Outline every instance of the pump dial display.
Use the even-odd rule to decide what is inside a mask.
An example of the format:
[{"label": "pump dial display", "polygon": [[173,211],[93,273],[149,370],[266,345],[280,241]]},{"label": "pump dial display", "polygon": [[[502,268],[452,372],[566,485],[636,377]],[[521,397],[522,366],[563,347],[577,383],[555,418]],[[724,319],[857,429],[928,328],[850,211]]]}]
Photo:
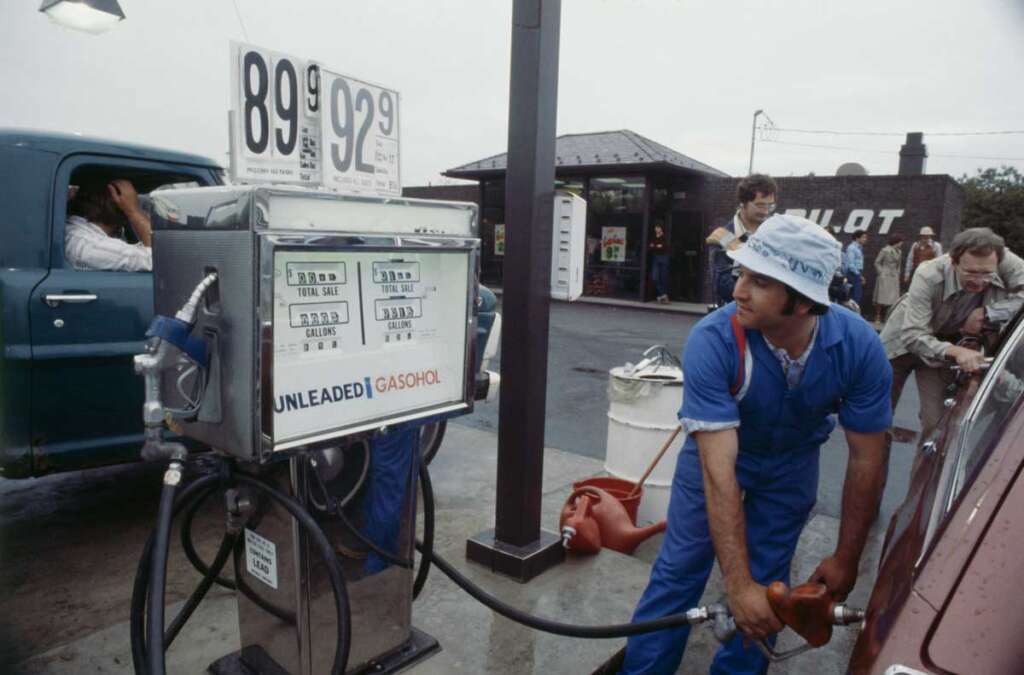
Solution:
[{"label": "pump dial display", "polygon": [[375,315],[377,321],[388,321],[396,319],[417,318],[422,317],[422,300],[419,298],[394,298],[392,299],[379,299],[375,301]]},{"label": "pump dial display", "polygon": [[291,327],[324,326],[331,326],[349,323],[348,302],[342,302],[292,304],[288,308]]},{"label": "pump dial display", "polygon": [[306,262],[288,263],[286,267],[287,284],[291,286],[312,285],[330,285],[346,283],[346,268],[344,262],[328,262]]},{"label": "pump dial display", "polygon": [[392,260],[373,263],[373,282],[380,284],[411,283],[420,282],[420,264],[414,261]]}]

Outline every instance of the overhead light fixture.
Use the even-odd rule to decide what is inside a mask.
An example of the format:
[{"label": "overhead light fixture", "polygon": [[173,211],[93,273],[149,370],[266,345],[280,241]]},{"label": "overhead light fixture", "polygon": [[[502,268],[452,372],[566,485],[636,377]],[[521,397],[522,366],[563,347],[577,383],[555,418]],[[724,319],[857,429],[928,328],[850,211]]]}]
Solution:
[{"label": "overhead light fixture", "polygon": [[116,0],[43,0],[39,11],[44,13],[54,22],[66,27],[94,34],[98,34],[108,30],[126,17],[124,13]]}]

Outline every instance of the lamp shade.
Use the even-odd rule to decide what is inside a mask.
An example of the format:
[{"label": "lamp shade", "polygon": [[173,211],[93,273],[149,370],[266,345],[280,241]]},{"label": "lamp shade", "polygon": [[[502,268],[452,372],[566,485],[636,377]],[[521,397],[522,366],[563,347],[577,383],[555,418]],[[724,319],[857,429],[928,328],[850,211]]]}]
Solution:
[{"label": "lamp shade", "polygon": [[116,0],[43,0],[39,11],[44,13],[54,22],[73,29],[95,34],[101,33],[111,28],[126,17],[124,13]]}]

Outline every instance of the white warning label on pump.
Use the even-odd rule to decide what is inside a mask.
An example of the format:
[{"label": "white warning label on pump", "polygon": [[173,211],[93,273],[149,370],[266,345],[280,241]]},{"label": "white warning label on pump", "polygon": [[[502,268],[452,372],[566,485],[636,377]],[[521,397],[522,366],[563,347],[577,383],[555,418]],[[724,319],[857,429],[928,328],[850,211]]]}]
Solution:
[{"label": "white warning label on pump", "polygon": [[253,576],[276,590],[278,589],[278,583],[276,553],[276,545],[271,541],[262,537],[249,529],[245,529],[246,570]]}]

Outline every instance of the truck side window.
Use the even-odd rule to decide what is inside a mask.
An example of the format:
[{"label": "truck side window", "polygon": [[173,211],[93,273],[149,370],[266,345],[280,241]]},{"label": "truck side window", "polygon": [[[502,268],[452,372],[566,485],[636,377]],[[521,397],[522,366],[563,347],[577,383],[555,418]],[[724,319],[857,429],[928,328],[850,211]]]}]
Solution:
[{"label": "truck side window", "polygon": [[133,170],[117,171],[116,167],[104,166],[98,167],[82,166],[74,172],[68,194],[64,241],[65,267],[81,270],[133,271],[152,271],[152,232],[148,192],[200,186],[201,182],[194,176],[190,176]]}]

